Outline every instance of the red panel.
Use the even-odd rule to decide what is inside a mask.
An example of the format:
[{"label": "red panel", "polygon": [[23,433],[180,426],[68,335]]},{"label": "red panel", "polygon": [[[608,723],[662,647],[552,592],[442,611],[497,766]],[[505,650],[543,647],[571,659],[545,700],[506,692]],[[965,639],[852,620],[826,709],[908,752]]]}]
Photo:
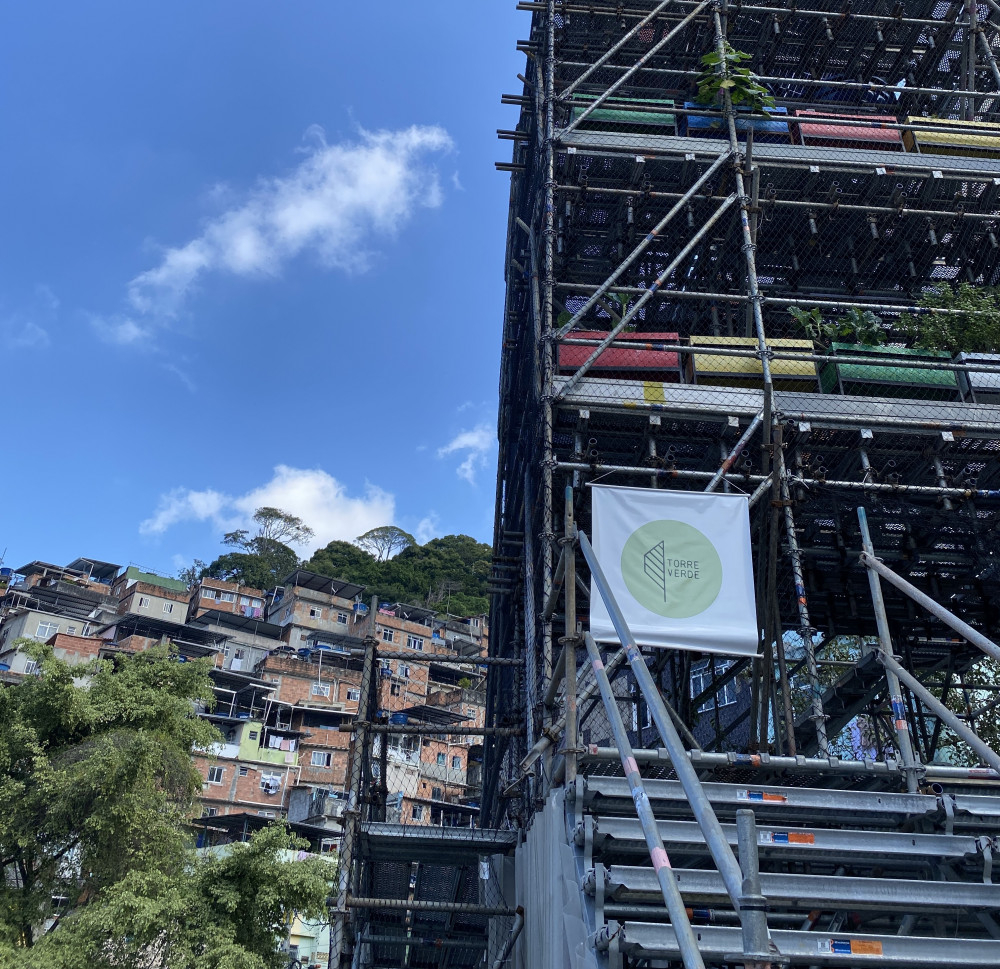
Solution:
[{"label": "red panel", "polygon": [[[678,354],[673,351],[658,350],[647,347],[628,348],[611,347],[602,352],[589,372],[598,373],[605,370],[640,372],[678,370]],[[558,367],[564,371],[573,371],[585,362],[594,350],[594,346],[569,346],[559,344],[558,349]],[[654,344],[658,343],[677,344],[680,336],[676,333],[647,333],[623,332],[616,337],[616,342],[632,341],[643,344]],[[569,333],[569,338],[602,340],[607,336],[609,331],[588,331]]]},{"label": "red panel", "polygon": [[[897,129],[870,127],[853,127],[841,125],[807,124],[803,123],[799,125],[803,138],[843,142],[859,143],[902,145],[902,132]],[[796,117],[813,116],[851,120],[857,116],[803,110],[796,112]],[[864,120],[894,124],[898,123],[894,116],[866,115]]]}]

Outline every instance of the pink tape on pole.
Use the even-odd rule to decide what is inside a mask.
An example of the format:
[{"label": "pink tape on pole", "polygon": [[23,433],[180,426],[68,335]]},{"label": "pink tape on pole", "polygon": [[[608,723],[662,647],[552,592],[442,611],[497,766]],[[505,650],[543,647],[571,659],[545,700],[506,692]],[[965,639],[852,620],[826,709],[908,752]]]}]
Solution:
[{"label": "pink tape on pole", "polygon": [[654,869],[658,871],[663,868],[670,868],[671,866],[667,854],[663,848],[656,847],[651,850],[651,859]]},{"label": "pink tape on pole", "polygon": [[592,664],[595,670],[602,670],[605,668],[602,660],[598,659],[593,659]]},{"label": "pink tape on pole", "polygon": [[627,775],[628,773],[634,772],[638,773],[638,766],[634,757],[626,757],[623,761],[623,766]]}]

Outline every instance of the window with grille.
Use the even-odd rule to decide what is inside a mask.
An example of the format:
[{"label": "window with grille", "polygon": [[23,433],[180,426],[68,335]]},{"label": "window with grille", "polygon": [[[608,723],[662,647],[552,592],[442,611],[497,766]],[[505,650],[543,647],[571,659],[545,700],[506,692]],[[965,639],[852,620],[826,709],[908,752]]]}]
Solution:
[{"label": "window with grille", "polygon": [[43,641],[58,633],[59,628],[58,623],[56,623],[42,621],[38,623],[36,631],[35,638]]}]

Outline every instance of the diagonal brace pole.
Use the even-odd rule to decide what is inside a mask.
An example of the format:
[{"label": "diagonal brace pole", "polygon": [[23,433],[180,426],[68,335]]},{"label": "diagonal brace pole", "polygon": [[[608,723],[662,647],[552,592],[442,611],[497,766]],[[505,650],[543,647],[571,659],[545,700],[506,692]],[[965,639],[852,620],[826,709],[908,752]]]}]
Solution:
[{"label": "diagonal brace pole", "polygon": [[719,156],[685,193],[660,221],[645,237],[598,289],[571,318],[571,319],[556,331],[555,336],[559,338],[565,336],[614,284],[623,273],[645,250],[671,221],[678,214],[683,211],[689,201],[711,177],[731,156],[727,153]]},{"label": "diagonal brace pole", "polygon": [[639,59],[634,65],[623,73],[607,90],[596,99],[574,120],[561,132],[561,136],[571,132],[593,112],[598,108],[620,87],[645,65],[663,47],[685,28],[709,6],[709,0],[704,0],[694,8],[670,31],[666,34],[644,54]]},{"label": "diagonal brace pole", "polygon": [[560,101],[567,97],[594,72],[604,66],[615,54],[638,34],[640,30],[656,18],[673,0],[663,0],[643,19],[632,28],[610,49],[591,65],[577,78],[563,90],[559,96]]},{"label": "diagonal brace pole", "polygon": [[683,262],[717,221],[737,200],[737,195],[730,195],[722,203],[639,299],[634,306],[625,313],[620,320],[575,373],[569,379],[556,396],[556,400],[564,398],[585,375],[593,364],[615,338],[636,315],[641,307],[653,297],[667,279]]}]

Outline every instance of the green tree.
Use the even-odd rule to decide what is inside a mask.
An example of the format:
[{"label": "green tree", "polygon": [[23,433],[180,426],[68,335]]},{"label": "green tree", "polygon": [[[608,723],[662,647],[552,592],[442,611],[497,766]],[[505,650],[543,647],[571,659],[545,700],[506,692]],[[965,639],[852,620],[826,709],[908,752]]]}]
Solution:
[{"label": "green tree", "polygon": [[[208,661],[181,663],[164,648],[76,669],[55,658],[51,647],[23,641],[18,645],[40,662],[40,675],[0,689],[0,870],[8,876],[0,879],[0,944],[31,948],[40,927],[52,913],[53,898],[65,898],[70,909],[83,907],[133,871],[177,872],[184,864],[186,839],[183,824],[201,780],[191,761],[192,750],[218,741],[217,730],[195,714],[194,701],[212,702]],[[89,688],[77,684],[82,673],[90,677]]]},{"label": "green tree", "polygon": [[413,544],[389,559],[381,562],[373,555],[346,542],[333,542],[316,552],[304,567],[319,573],[365,585],[368,591],[383,600],[429,605],[459,616],[473,616],[488,612],[488,581],[492,557],[492,547],[465,535],[452,535],[434,539],[422,545]]},{"label": "green tree", "polygon": [[[255,511],[253,519],[257,527],[255,531],[240,529],[225,534],[222,543],[237,550],[221,555],[198,573],[200,577],[209,577],[238,583],[266,590],[280,583],[299,566],[298,554],[289,546],[306,542],[313,536],[313,531],[299,518],[280,509],[264,506]],[[193,567],[182,571],[181,577],[186,578],[193,573]]]},{"label": "green tree", "polygon": [[[945,350],[952,353],[965,352],[988,352],[1000,350],[1000,290],[961,283],[956,288],[944,283],[921,294],[918,304],[923,312],[916,314],[903,314],[900,325],[902,330],[918,348]],[[941,309],[956,311],[945,314],[933,311]]]},{"label": "green tree", "polygon": [[190,858],[187,865],[174,871],[144,870],[131,872],[94,903],[70,918],[34,947],[28,966],[49,969],[131,969],[138,966],[154,969],[283,969],[289,958],[278,951],[293,914],[317,920],[325,915],[325,901],[335,878],[335,866],[320,857],[298,858],[298,851],[309,844],[291,835],[284,826],[276,823],[256,833],[248,842],[227,847],[223,852],[204,858]]},{"label": "green tree", "polygon": [[378,562],[384,562],[400,552],[416,544],[414,537],[396,526],[388,525],[371,529],[355,539],[355,544],[375,557]]},{"label": "green tree", "polygon": [[307,569],[331,577],[344,579],[368,586],[373,586],[380,580],[380,564],[372,554],[350,542],[335,540],[315,552],[311,559],[304,564]]},{"label": "green tree", "polygon": [[181,662],[167,647],[74,668],[55,658],[51,648],[23,640],[17,644],[40,662],[40,675],[0,689],[0,877],[0,966],[58,969],[278,969],[288,960],[277,951],[293,912],[308,918],[321,916],[335,872],[327,861],[297,854],[307,845],[276,824],[222,853],[200,858],[194,850],[186,820],[202,783],[190,755],[221,740],[215,728],[196,714],[195,703],[212,703],[208,661]]}]

